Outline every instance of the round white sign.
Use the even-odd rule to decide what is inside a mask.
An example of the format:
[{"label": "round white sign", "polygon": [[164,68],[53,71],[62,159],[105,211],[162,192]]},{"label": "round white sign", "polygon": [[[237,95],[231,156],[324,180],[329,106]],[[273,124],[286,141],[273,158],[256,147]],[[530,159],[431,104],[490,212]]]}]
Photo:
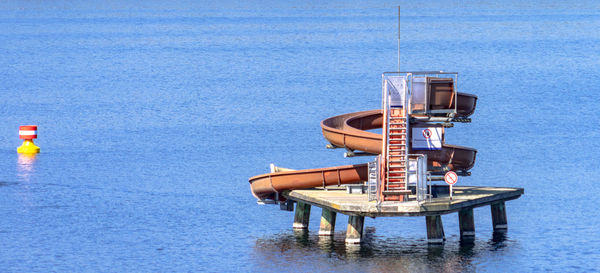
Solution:
[{"label": "round white sign", "polygon": [[454,172],[453,171],[449,171],[444,175],[444,179],[447,184],[452,185],[456,183],[458,179],[458,175]]}]

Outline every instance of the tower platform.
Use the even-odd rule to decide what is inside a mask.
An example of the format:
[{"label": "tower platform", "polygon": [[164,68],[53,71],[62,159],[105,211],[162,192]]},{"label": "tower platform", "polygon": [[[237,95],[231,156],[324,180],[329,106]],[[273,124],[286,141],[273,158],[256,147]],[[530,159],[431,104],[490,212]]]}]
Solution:
[{"label": "tower platform", "polygon": [[503,202],[519,198],[524,192],[524,188],[487,187],[473,186],[454,186],[453,197],[451,201],[448,194],[439,194],[437,198],[432,198],[430,202],[420,202],[415,201],[399,202],[383,202],[379,207],[375,201],[369,202],[367,194],[347,194],[345,187],[322,189],[294,190],[282,193],[287,198],[299,202],[305,203],[348,215],[356,216],[379,217],[408,216],[422,216],[446,214],[458,211],[462,209],[479,207],[489,205],[496,202]]},{"label": "tower platform", "polygon": [[492,187],[474,186],[453,186],[453,197],[451,201],[447,189],[444,194],[443,188],[448,187],[436,185],[436,197],[427,201],[383,202],[379,204],[374,201],[368,201],[368,194],[348,194],[344,187],[336,187],[325,190],[321,188],[286,191],[281,194],[287,198],[297,203],[293,229],[307,229],[311,206],[317,206],[323,209],[319,234],[326,236],[334,235],[336,213],[341,213],[349,216],[346,237],[346,243],[352,244],[361,242],[364,217],[426,216],[428,242],[433,243],[443,243],[445,237],[440,215],[458,212],[459,219],[461,240],[473,239],[475,234],[473,215],[473,208],[490,205],[494,232],[506,232],[507,224],[505,202],[519,198],[524,192],[523,188]]}]

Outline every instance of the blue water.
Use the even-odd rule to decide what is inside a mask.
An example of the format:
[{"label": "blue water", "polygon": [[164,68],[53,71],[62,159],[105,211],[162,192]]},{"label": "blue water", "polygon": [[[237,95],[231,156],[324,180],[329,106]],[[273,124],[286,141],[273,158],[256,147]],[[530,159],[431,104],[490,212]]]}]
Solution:
[{"label": "blue water", "polygon": [[[396,3],[373,3],[365,1],[236,3],[227,1],[214,3],[110,1],[96,4],[65,1],[4,1],[0,7],[0,266],[2,272],[136,271],[351,271],[388,272],[443,271],[517,272],[528,271],[595,271],[600,264],[599,170],[600,132],[598,128],[600,80],[600,5],[594,1],[571,3],[539,1],[507,1],[500,4],[475,2],[429,1],[425,3],[402,3],[401,69],[459,71],[459,90],[479,95],[478,107],[471,124],[460,124],[446,131],[446,142],[479,149],[473,176],[460,179],[459,184],[525,187],[525,196],[507,203],[509,232],[503,237],[493,236],[489,207],[475,209],[476,240],[473,245],[460,245],[456,214],[442,216],[447,240],[444,246],[427,246],[424,218],[366,218],[364,244],[357,248],[343,246],[346,217],[339,214],[333,242],[318,241],[317,231],[320,209],[313,208],[309,234],[295,234],[291,228],[293,214],[271,206],[257,206],[249,190],[248,177],[267,172],[269,163],[301,169],[365,162],[371,158],[343,158],[341,151],[326,150],[318,122],[333,115],[377,108],[380,104],[381,72],[397,70]],[[33,159],[17,155],[18,125],[38,124],[41,153]]]}]

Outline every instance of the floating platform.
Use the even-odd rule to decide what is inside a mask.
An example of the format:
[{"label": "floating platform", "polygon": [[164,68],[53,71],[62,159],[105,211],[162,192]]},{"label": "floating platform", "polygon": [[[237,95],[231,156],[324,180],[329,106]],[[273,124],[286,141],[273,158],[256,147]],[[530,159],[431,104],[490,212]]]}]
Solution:
[{"label": "floating platform", "polygon": [[[332,236],[335,225],[335,213],[341,213],[349,216],[346,238],[346,243],[360,243],[364,221],[364,217],[426,216],[428,239],[429,243],[442,243],[445,239],[440,215],[458,212],[460,228],[461,239],[473,238],[475,234],[473,215],[473,208],[490,205],[494,231],[506,231],[507,225],[505,206],[505,202],[519,198],[524,192],[523,188],[488,187],[470,186],[453,186],[453,197],[451,201],[446,186],[436,186],[436,197],[426,202],[411,201],[403,202],[383,202],[379,204],[374,201],[369,202],[367,194],[351,194],[347,192],[345,187],[311,189],[295,190],[283,192],[284,197],[297,203],[294,224],[295,229],[308,229],[308,220],[311,205],[319,207],[323,209],[319,234]],[[292,209],[288,203],[287,208]]]}]

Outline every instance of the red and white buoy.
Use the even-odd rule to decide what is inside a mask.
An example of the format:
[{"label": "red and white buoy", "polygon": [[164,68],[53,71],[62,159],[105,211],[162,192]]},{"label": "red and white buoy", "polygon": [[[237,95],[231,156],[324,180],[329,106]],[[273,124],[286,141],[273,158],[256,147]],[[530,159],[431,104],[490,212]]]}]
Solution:
[{"label": "red and white buoy", "polygon": [[40,148],[33,143],[33,139],[37,138],[37,125],[25,125],[19,127],[19,138],[24,140],[23,144],[19,147],[18,146],[17,152],[20,153],[26,153],[28,154],[39,153],[40,149]]},{"label": "red and white buoy", "polygon": [[19,127],[19,135],[20,139],[26,139],[31,140],[37,138],[37,125],[25,125]]}]

